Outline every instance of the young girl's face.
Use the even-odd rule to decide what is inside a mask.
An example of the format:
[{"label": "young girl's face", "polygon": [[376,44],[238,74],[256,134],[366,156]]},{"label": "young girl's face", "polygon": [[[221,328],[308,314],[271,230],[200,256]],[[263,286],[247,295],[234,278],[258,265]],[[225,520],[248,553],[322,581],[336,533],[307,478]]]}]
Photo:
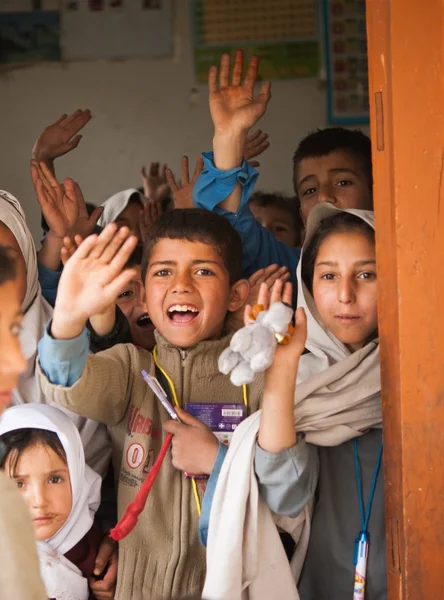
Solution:
[{"label": "young girl's face", "polygon": [[354,351],[364,346],[368,339],[377,329],[377,294],[375,244],[367,235],[360,231],[334,232],[325,238],[320,247],[316,258],[313,279],[313,297],[320,316],[328,329],[343,343]]},{"label": "young girl's face", "polygon": [[20,330],[23,317],[21,309],[21,288],[18,279],[5,282],[0,287],[0,415],[10,404],[12,390],[17,387],[19,376],[25,370],[27,363],[23,356],[20,344],[19,337]]},{"label": "young girl's face", "polygon": [[30,511],[34,527],[35,536],[38,541],[44,541],[54,536],[68,519],[72,508],[72,494],[68,468],[66,462],[48,445],[39,443],[25,449],[20,455],[14,469],[11,470],[12,453],[6,458],[4,472],[14,480],[22,495]]}]

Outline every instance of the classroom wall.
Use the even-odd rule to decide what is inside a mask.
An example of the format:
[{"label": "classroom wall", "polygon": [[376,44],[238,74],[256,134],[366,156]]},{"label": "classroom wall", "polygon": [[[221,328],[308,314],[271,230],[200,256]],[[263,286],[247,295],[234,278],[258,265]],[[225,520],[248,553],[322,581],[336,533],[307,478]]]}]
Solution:
[{"label": "classroom wall", "polygon": [[[0,73],[0,175],[0,188],[10,191],[22,201],[33,234],[38,240],[40,215],[29,178],[29,161],[34,141],[45,125],[54,121],[64,112],[68,113],[77,108],[90,108],[94,117],[84,130],[84,136],[78,149],[58,161],[56,166],[59,179],[70,175],[80,183],[86,200],[98,204],[120,189],[140,185],[139,173],[142,164],[155,160],[166,162],[179,175],[182,154],[188,154],[193,165],[199,152],[211,148],[212,130],[207,101],[207,87],[194,82],[188,0],[175,0],[174,37],[175,52],[172,58],[154,60],[100,61],[37,66]],[[292,155],[299,139],[312,129],[326,126],[325,91],[318,80],[273,81],[271,104],[259,126],[270,135],[271,147],[263,156],[257,188],[292,193]]]}]

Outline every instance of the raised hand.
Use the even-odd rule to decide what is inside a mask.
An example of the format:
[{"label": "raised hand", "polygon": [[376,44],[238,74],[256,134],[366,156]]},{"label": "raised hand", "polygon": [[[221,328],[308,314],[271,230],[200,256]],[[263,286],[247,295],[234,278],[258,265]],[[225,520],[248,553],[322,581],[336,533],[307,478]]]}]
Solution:
[{"label": "raised hand", "polygon": [[[262,284],[266,285],[268,290],[271,290],[277,280],[279,279],[285,282],[291,277],[287,267],[280,267],[276,264],[273,264],[264,269],[261,269],[254,273],[248,280],[250,287],[250,291],[246,301],[245,305],[253,305],[258,303],[258,297]],[[244,324],[244,305],[238,310],[228,314],[226,322],[226,328],[227,332],[234,332],[240,329]]]},{"label": "raised hand", "polygon": [[245,160],[249,161],[251,166],[256,167],[260,166],[260,163],[257,161],[251,161],[251,159],[261,154],[269,147],[268,134],[263,132],[259,129],[251,134],[247,136],[244,146],[243,152],[243,156]]},{"label": "raised hand", "polygon": [[163,213],[162,204],[158,201],[152,201],[144,203],[142,210],[140,212],[140,227],[141,239],[145,240],[148,233],[150,229],[154,222],[158,220]]},{"label": "raised hand", "polygon": [[192,195],[194,186],[203,169],[203,157],[199,155],[191,181],[189,175],[189,160],[187,156],[182,156],[181,167],[181,186],[179,187],[172,172],[169,168],[166,171],[167,180],[172,193],[173,204],[175,209],[186,208],[193,208],[193,200]]},{"label": "raised hand", "polygon": [[47,223],[51,234],[60,239],[77,234],[85,237],[92,233],[103,209],[99,207],[89,216],[80,186],[73,180],[67,177],[61,185],[44,161],[31,160],[31,176],[39,205]]},{"label": "raised hand", "polygon": [[57,158],[69,152],[77,147],[82,137],[78,132],[87,124],[92,117],[90,110],[82,110],[78,109],[70,115],[63,114],[58,120],[45,128],[36,141],[32,153],[32,157],[38,161],[52,162]]},{"label": "raised hand", "polygon": [[[80,334],[90,316],[104,313],[116,301],[118,296],[132,278],[136,277],[136,269],[124,269],[126,263],[137,243],[137,237],[131,234],[126,226],[118,230],[116,223],[110,223],[99,236],[93,235],[82,242],[72,256],[66,261],[67,249],[62,248],[62,258],[66,263],[60,280],[54,312],[51,332],[54,337],[60,339],[68,339],[73,338]],[[76,243],[80,243],[80,238],[76,238]]]},{"label": "raised hand", "polygon": [[262,83],[257,98],[254,97],[254,87],[257,79],[259,63],[259,56],[253,56],[250,61],[245,78],[242,84],[244,58],[242,50],[237,50],[235,54],[231,85],[229,85],[230,58],[228,54],[223,54],[221,58],[219,81],[219,87],[217,83],[217,66],[212,66],[209,72],[209,102],[211,115],[216,132],[223,133],[233,133],[246,132],[255,125],[264,113],[271,95],[271,82]]},{"label": "raised hand", "polygon": [[161,202],[169,195],[169,188],[166,175],[167,165],[163,164],[161,168],[158,162],[151,162],[148,167],[143,167],[141,172],[144,194],[146,198],[153,202]]},{"label": "raised hand", "polygon": [[[275,354],[272,366],[266,371],[266,382],[271,380],[276,383],[283,377],[287,378],[296,377],[299,358],[304,353],[307,334],[307,325],[305,312],[303,308],[298,308],[295,314],[296,321],[295,326],[295,330],[291,337],[291,341],[286,345],[278,345]],[[291,306],[292,300],[292,284],[284,282],[282,279],[277,279],[270,291],[266,282],[261,284],[257,300],[257,304],[264,306],[266,310],[273,304],[277,302],[283,302]],[[247,325],[251,324],[249,316],[251,312],[251,305],[246,305],[244,313],[244,324]]]}]

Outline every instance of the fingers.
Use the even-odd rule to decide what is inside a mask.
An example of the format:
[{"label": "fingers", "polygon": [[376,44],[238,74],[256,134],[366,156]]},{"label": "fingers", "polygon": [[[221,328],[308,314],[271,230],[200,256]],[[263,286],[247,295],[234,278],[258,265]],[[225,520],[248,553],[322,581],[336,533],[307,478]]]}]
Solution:
[{"label": "fingers", "polygon": [[165,164],[163,164],[160,170],[159,178],[166,182],[166,173],[167,165]]},{"label": "fingers", "polygon": [[277,280],[280,281],[283,286],[282,301],[283,302],[288,305],[291,306],[293,305],[293,287],[291,283],[287,282],[284,283],[282,280]]},{"label": "fingers", "polygon": [[[171,419],[166,421],[163,425],[163,429],[166,433],[170,433],[174,435],[181,433],[182,430],[183,432],[183,428],[188,426]],[[177,407],[175,407],[176,411]]]},{"label": "fingers", "polygon": [[258,130],[259,135],[247,139],[244,146],[244,156],[246,160],[248,160],[259,155],[263,152],[269,147],[268,134],[262,132]]},{"label": "fingers", "polygon": [[84,110],[78,109],[67,118],[66,118],[63,124],[64,129],[69,133],[69,138],[70,138],[86,125],[92,118],[91,111],[88,109]]},{"label": "fingers", "polygon": [[218,91],[217,80],[217,67],[213,65],[210,69],[208,78],[209,94],[212,94],[217,92]]},{"label": "fingers", "polygon": [[60,189],[61,188],[60,184],[55,177],[47,165],[44,161],[39,161],[39,165],[42,177],[42,180],[46,188],[46,189],[50,190],[52,188]]},{"label": "fingers", "polygon": [[261,104],[263,104],[265,108],[271,97],[271,82],[263,82],[260,88],[257,101]]},{"label": "fingers", "polygon": [[103,240],[103,243],[99,243],[91,254],[91,258],[100,258],[101,262],[110,263],[114,258],[123,244],[124,244],[130,235],[130,231],[128,227],[121,227],[113,236]]},{"label": "fingers", "polygon": [[243,317],[244,325],[247,326],[253,323],[254,321],[251,320],[249,316],[252,310],[252,306],[250,304],[246,304],[244,308],[244,315]]},{"label": "fingers", "polygon": [[175,407],[176,412],[183,424],[190,426],[202,428],[206,428],[206,426],[198,419],[181,408],[179,407]]},{"label": "fingers", "polygon": [[102,541],[100,545],[98,553],[96,557],[94,568],[94,574],[99,575],[103,572],[115,549],[115,545],[113,541],[109,538],[105,537]]},{"label": "fingers", "polygon": [[284,285],[284,284],[285,283],[278,279],[274,284],[270,292],[270,305],[274,304],[274,303],[282,301],[282,297]]},{"label": "fingers", "polygon": [[158,177],[159,169],[159,163],[157,162],[151,162],[149,168],[149,176],[154,177]]},{"label": "fingers", "polygon": [[[254,132],[248,135],[246,139],[245,145],[255,144],[254,143],[260,135],[262,135],[262,131],[259,129]],[[263,135],[267,135],[269,134],[265,134]]]},{"label": "fingers", "polygon": [[267,284],[270,289],[277,280],[287,281],[290,276],[290,274],[287,267],[278,267],[277,264],[275,269],[269,271],[269,273],[266,272],[266,277],[264,280]]},{"label": "fingers", "polygon": [[[260,269],[254,273],[249,277],[248,281],[250,285],[250,288],[252,288],[261,281],[262,278],[262,281],[264,277],[266,272],[266,269]],[[271,265],[272,267],[276,267],[277,269],[277,265]],[[268,269],[270,268],[269,266]]]},{"label": "fingers", "polygon": [[184,155],[181,160],[181,181],[182,187],[189,184],[190,183],[189,178],[189,161],[188,156]]},{"label": "fingers", "polygon": [[197,180],[203,170],[204,166],[204,161],[203,157],[200,153],[199,155],[196,164],[196,165],[191,182],[192,183],[194,184]]},{"label": "fingers", "polygon": [[[111,223],[106,226],[99,236],[91,236],[84,241],[81,245],[79,251],[91,238],[95,238],[93,243],[89,249],[88,253],[84,255],[82,252],[82,257],[90,256],[92,258],[98,258],[102,253],[106,247],[114,237],[117,233],[117,226],[115,223]],[[128,231],[128,228],[121,228],[125,230]]]},{"label": "fingers", "polygon": [[94,209],[89,218],[89,221],[93,229],[97,223],[104,210],[104,207],[98,207]]},{"label": "fingers", "polygon": [[[133,268],[129,269],[126,269],[118,275],[113,278],[106,286],[106,292],[109,298],[113,301],[117,300],[118,296],[123,292],[128,285],[130,281],[134,279],[137,275],[137,270]],[[134,244],[127,254],[123,261],[118,262],[120,266],[121,264],[120,270],[125,265],[130,255],[136,244]],[[124,250],[125,245],[124,245],[120,251]],[[127,242],[132,240],[130,238]],[[136,239],[137,243],[137,238],[133,238]]]},{"label": "fingers", "polygon": [[232,86],[238,86],[241,84],[243,72],[244,55],[242,49],[237,49],[235,53],[234,64],[232,76]]},{"label": "fingers", "polygon": [[253,55],[250,60],[247,71],[244,83],[244,87],[253,95],[253,92],[257,77],[258,73],[259,63],[260,61],[258,55]]},{"label": "fingers", "polygon": [[60,125],[66,118],[67,120],[68,115],[65,113],[64,113],[52,124],[50,125]]},{"label": "fingers", "polygon": [[221,57],[219,82],[220,80],[220,88],[228,87],[229,83],[229,74],[230,58],[229,54],[225,53]]},{"label": "fingers", "polygon": [[166,178],[168,185],[170,189],[173,194],[177,191],[179,190],[179,188],[177,184],[173,173],[171,169],[167,167],[166,172]]},{"label": "fingers", "polygon": [[257,304],[263,305],[267,310],[269,304],[270,294],[268,287],[266,283],[262,283],[260,287],[257,300]]}]

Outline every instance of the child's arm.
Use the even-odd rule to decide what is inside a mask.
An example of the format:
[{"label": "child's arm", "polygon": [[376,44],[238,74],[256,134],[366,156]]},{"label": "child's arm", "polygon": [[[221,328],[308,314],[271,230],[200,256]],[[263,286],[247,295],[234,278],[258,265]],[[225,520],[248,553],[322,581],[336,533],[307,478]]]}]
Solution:
[{"label": "child's arm", "polygon": [[240,85],[242,79],[243,59],[242,51],[236,52],[231,85],[229,85],[229,56],[224,54],[221,59],[220,80],[219,88],[216,81],[217,67],[211,67],[209,77],[209,104],[215,130],[213,141],[214,153],[203,153],[204,169],[196,183],[193,192],[194,205],[209,210],[213,210],[226,217],[239,233],[243,244],[243,267],[247,276],[262,268],[274,263],[288,267],[292,275],[292,282],[295,283],[295,273],[300,254],[300,249],[291,248],[275,239],[273,235],[256,221],[247,204],[258,175],[257,171],[243,159],[248,131],[261,117],[264,113],[271,95],[269,83],[263,83],[257,100],[253,96],[259,62],[258,56],[251,58],[244,84]]},{"label": "child's arm", "polygon": [[[257,449],[255,459],[255,467],[259,482],[261,494],[271,510],[280,514],[296,516],[311,497],[316,487],[318,468],[317,457],[315,448],[306,444],[303,439],[297,439],[294,422],[294,401],[299,360],[304,351],[306,338],[306,318],[303,308],[296,311],[296,326],[290,342],[287,346],[278,346],[272,366],[268,369],[265,376],[264,391]],[[274,286],[270,298],[266,285],[262,286],[257,303],[266,306],[281,301],[290,303],[292,294],[291,285],[278,280]]]},{"label": "child's arm", "polygon": [[[135,274],[133,269],[122,270],[137,242],[136,236],[130,236],[128,228],[121,228],[118,232],[116,224],[111,224],[98,236],[91,236],[82,243],[67,263],[62,275],[52,321],[44,337],[39,344],[40,380],[43,391],[49,399],[87,417],[103,422],[115,421],[125,410],[125,402],[121,401],[127,394],[129,372],[131,368],[130,351],[124,347],[101,354],[87,357],[88,343],[85,325],[88,318],[106,311]],[[114,400],[116,407],[110,406]],[[119,414],[113,413],[113,407]]]}]

